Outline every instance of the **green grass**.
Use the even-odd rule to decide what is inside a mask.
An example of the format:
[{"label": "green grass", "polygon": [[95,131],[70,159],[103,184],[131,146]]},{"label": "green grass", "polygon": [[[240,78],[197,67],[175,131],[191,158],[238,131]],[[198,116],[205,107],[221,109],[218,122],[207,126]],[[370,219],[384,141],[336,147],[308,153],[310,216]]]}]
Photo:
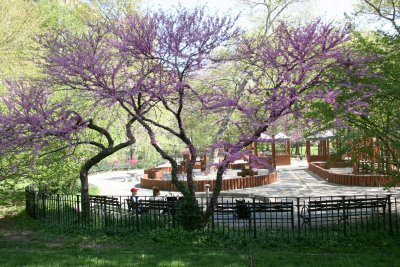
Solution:
[{"label": "green grass", "polygon": [[249,253],[225,252],[220,251],[216,252],[208,251],[201,252],[183,251],[179,251],[178,255],[172,251],[163,251],[154,253],[148,252],[133,252],[129,253],[117,252],[105,255],[104,252],[95,252],[90,253],[83,251],[84,252],[66,253],[56,253],[52,252],[44,253],[28,253],[6,256],[0,254],[0,263],[3,266],[249,266],[251,261],[254,266],[398,266],[399,260],[393,255],[381,255],[374,257],[365,254],[351,255],[318,254],[292,253],[271,251],[267,252],[262,251]]},{"label": "green grass", "polygon": [[400,258],[398,252],[400,242],[398,237],[391,237],[373,232],[361,236],[344,238],[340,236],[333,236],[324,239],[313,237],[306,238],[257,239],[238,237],[227,237],[219,233],[189,232],[177,229],[161,230],[155,230],[144,233],[137,233],[133,230],[117,231],[110,230],[106,231],[44,224],[42,221],[35,221],[28,217],[21,207],[2,209],[3,216],[0,220],[0,266],[250,266],[251,261],[256,266],[400,266]]}]

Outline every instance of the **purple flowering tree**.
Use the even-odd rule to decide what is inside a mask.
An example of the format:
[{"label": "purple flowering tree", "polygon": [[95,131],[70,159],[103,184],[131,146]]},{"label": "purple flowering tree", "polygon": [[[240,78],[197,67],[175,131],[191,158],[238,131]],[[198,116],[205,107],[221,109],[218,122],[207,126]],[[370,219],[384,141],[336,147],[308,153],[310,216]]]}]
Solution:
[{"label": "purple flowering tree", "polygon": [[[197,155],[197,151],[184,125],[184,113],[191,109],[193,101],[197,93],[190,83],[205,70],[213,67],[215,61],[220,60],[211,53],[216,49],[228,42],[237,35],[237,31],[233,29],[234,21],[226,17],[208,16],[204,15],[204,8],[198,8],[191,12],[184,10],[178,10],[172,15],[162,13],[148,17],[144,20],[137,16],[132,16],[122,22],[122,26],[115,27],[114,32],[119,38],[116,46],[125,57],[135,60],[142,60],[145,65],[152,65],[151,77],[155,80],[153,84],[142,86],[128,94],[141,95],[151,107],[157,105],[165,116],[169,116],[170,120],[163,122],[147,114],[143,114],[137,109],[136,104],[123,97],[118,99],[122,107],[145,128],[151,141],[151,145],[159,152],[162,157],[170,162],[172,167],[172,181],[185,196],[195,196],[195,187],[193,179],[193,169]],[[178,165],[174,158],[157,142],[155,132],[157,128],[168,133],[188,147],[190,158],[187,170],[187,187],[182,183],[178,181]],[[142,32],[144,22],[153,29],[150,35],[137,34]]]},{"label": "purple flowering tree", "polygon": [[[87,175],[90,168],[109,155],[136,142],[130,129],[136,121],[146,130],[152,145],[165,159],[169,160],[173,168],[172,181],[185,196],[194,196],[193,169],[197,154],[196,150],[183,124],[183,116],[185,109],[195,99],[195,93],[188,82],[200,71],[212,67],[217,58],[211,54],[214,50],[237,35],[237,31],[233,29],[234,19],[206,16],[204,8],[198,8],[192,11],[179,9],[175,15],[162,13],[141,15],[133,14],[112,23],[107,22],[91,25],[87,33],[77,34],[62,29],[42,36],[37,40],[45,52],[37,62],[43,67],[44,77],[40,82],[39,91],[24,95],[25,89],[34,90],[35,86],[20,90],[21,95],[10,95],[10,100],[22,102],[15,110],[15,114],[39,105],[43,110],[39,117],[35,108],[29,112],[29,118],[14,124],[13,131],[18,132],[21,128],[27,136],[20,137],[20,143],[29,139],[35,155],[48,144],[48,138],[66,141],[69,148],[79,144],[86,143],[97,147],[100,152],[86,161],[81,171],[82,195],[83,202],[87,200]],[[177,174],[178,163],[157,142],[156,131],[161,130],[169,133],[188,147],[191,157],[187,173],[188,187],[178,181]],[[107,129],[93,123],[92,111],[116,108],[128,118],[126,124],[126,141],[117,145]],[[77,135],[87,128],[95,131],[105,139],[108,145],[98,141],[89,141],[87,137]],[[56,108],[51,109],[41,102],[51,102],[50,95],[61,95],[65,92],[68,98],[53,102]],[[17,154],[19,150],[18,139],[14,142],[3,142],[4,153],[14,147]],[[159,113],[168,114],[170,121],[164,123],[156,118]],[[8,117],[17,120],[18,115],[12,116],[10,103],[8,114],[2,114],[4,118]],[[17,90],[17,86],[10,83],[10,91]],[[37,100],[31,95],[42,95],[43,99]],[[112,121],[118,118],[108,118],[105,124]],[[44,125],[35,128],[31,125]],[[69,107],[69,101],[74,104]],[[35,134],[33,139],[29,134]]]},{"label": "purple flowering tree", "polygon": [[238,119],[230,121],[230,125],[236,128],[239,135],[235,142],[223,142],[215,144],[213,148],[223,147],[225,151],[225,158],[218,166],[216,177],[216,182],[211,201],[203,218],[205,222],[211,214],[222,186],[223,173],[229,163],[242,157],[248,145],[259,139],[260,135],[264,132],[279,119],[290,114],[301,119],[312,103],[317,102],[328,103],[336,114],[336,118],[339,124],[343,124],[342,117],[349,113],[360,115],[367,114],[368,106],[364,100],[370,97],[373,93],[373,87],[366,84],[352,84],[352,78],[373,75],[368,73],[367,63],[375,59],[369,55],[361,55],[350,48],[350,27],[340,29],[331,24],[324,24],[318,21],[302,27],[295,27],[282,23],[276,29],[274,38],[264,36],[253,38],[243,38],[238,45],[237,54],[242,56],[243,70],[249,77],[249,81],[240,97],[223,88],[215,91],[200,99],[204,109],[212,113],[225,111],[235,107]]},{"label": "purple flowering tree", "polygon": [[[23,174],[26,169],[26,159],[30,161],[30,168],[34,170],[35,160],[39,157],[51,157],[53,153],[65,150],[68,156],[73,156],[77,146],[82,145],[94,148],[92,153],[88,153],[90,157],[84,161],[79,174],[81,183],[82,209],[84,218],[88,213],[88,173],[90,168],[108,156],[123,148],[127,147],[135,142],[131,129],[134,120],[130,118],[126,121],[125,130],[126,134],[125,141],[116,144],[115,139],[107,128],[95,124],[93,116],[74,107],[73,100],[70,96],[61,96],[51,89],[47,83],[37,82],[13,82],[9,81],[6,86],[8,90],[7,94],[1,97],[3,107],[0,114],[0,133],[2,137],[0,141],[0,156],[6,158],[12,158],[12,164],[7,166],[2,165],[2,175],[1,180],[5,179],[11,172]],[[27,155],[20,158],[16,155]],[[108,124],[103,119],[102,123]]]},{"label": "purple flowering tree", "polygon": [[[234,142],[221,142],[214,144],[213,149],[223,147],[225,151],[225,159],[217,166],[216,183],[211,200],[203,217],[203,224],[207,221],[213,210],[222,185],[222,178],[228,163],[242,157],[246,147],[257,139],[278,119],[290,113],[300,118],[311,101],[321,101],[329,103],[338,114],[345,112],[363,114],[367,108],[362,101],[372,94],[364,90],[366,85],[351,83],[351,77],[368,75],[365,63],[373,59],[356,54],[345,46],[350,40],[348,28],[340,30],[331,25],[324,25],[318,22],[304,27],[291,27],[281,23],[272,40],[267,36],[241,39],[234,52],[242,63],[244,75],[248,78],[248,82],[240,88],[243,92],[235,95],[224,87],[205,90],[193,86],[192,81],[228,58],[218,58],[215,51],[222,45],[227,45],[231,41],[237,41],[238,31],[234,29],[234,19],[205,15],[202,7],[191,11],[180,9],[174,14],[161,13],[140,15],[133,14],[112,23],[107,22],[91,26],[88,32],[78,35],[62,30],[42,36],[39,41],[46,51],[41,60],[45,75],[40,87],[64,90],[74,101],[81,100],[88,111],[115,107],[128,115],[125,127],[127,141],[116,145],[108,130],[94,124],[89,112],[72,110],[62,106],[68,101],[54,102],[54,112],[42,112],[43,119],[35,117],[39,112],[32,112],[32,125],[37,121],[46,121],[57,124],[54,129],[61,128],[62,134],[41,132],[42,127],[35,129],[39,134],[32,139],[32,144],[45,144],[48,136],[78,143],[78,139],[71,138],[81,129],[88,128],[104,136],[109,145],[82,139],[87,143],[98,147],[100,153],[87,161],[81,172],[82,188],[87,184],[87,172],[93,165],[114,152],[135,142],[131,129],[133,123],[139,123],[148,134],[151,144],[162,157],[170,162],[172,167],[172,181],[185,196],[195,196],[193,173],[197,152],[184,124],[184,113],[193,109],[193,103],[201,104],[204,112],[225,114],[234,107],[236,115],[229,122],[240,134]],[[178,164],[157,140],[157,133],[161,130],[169,134],[188,147],[191,158],[187,170],[187,187],[177,179]],[[30,135],[29,122],[22,121],[20,126],[14,127],[13,131],[27,127]],[[344,101],[341,97],[346,92],[348,96]],[[169,121],[158,119],[160,114]],[[87,194],[87,189],[82,189],[82,195]],[[28,104],[22,103],[21,110]]]}]

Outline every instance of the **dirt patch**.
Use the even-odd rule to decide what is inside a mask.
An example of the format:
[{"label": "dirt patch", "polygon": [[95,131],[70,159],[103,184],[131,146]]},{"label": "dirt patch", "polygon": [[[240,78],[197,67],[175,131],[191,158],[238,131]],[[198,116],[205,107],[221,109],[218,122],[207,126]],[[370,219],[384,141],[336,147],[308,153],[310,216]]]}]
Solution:
[{"label": "dirt patch", "polygon": [[31,233],[29,232],[12,232],[0,231],[0,232],[2,235],[3,239],[14,241],[32,241],[31,238]]},{"label": "dirt patch", "polygon": [[45,244],[49,247],[60,247],[64,245],[63,243],[53,242],[49,242],[51,243],[47,243]]}]

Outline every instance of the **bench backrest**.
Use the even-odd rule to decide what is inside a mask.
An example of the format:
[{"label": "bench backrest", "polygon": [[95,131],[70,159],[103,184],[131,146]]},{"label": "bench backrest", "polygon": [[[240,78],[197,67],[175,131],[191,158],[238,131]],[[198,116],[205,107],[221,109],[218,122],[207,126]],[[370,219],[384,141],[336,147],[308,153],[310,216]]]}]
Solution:
[{"label": "bench backrest", "polygon": [[228,213],[234,214],[238,216],[238,218],[246,219],[250,219],[252,213],[285,213],[289,217],[293,216],[294,209],[293,202],[259,202],[255,203],[251,202],[241,202],[243,201],[235,203],[227,202],[218,203],[214,211],[216,213]]},{"label": "bench backrest", "polygon": [[147,200],[139,200],[139,204],[142,206],[149,207],[147,208],[154,209],[161,209],[177,207],[178,206],[180,202],[176,201],[158,200],[151,200],[145,199]]},{"label": "bench backrest", "polygon": [[259,202],[255,203],[249,202],[241,203],[223,202],[219,202],[221,203],[217,203],[215,210],[217,212],[230,212],[236,210],[237,207],[240,206],[244,205],[250,209],[250,211],[259,212],[288,212],[292,211],[293,207],[293,202]]},{"label": "bench backrest", "polygon": [[139,199],[138,203],[128,198],[126,201],[127,201],[129,210],[137,208],[145,208],[155,210],[167,210],[174,209],[178,208],[180,202],[178,201],[157,200],[143,199]]},{"label": "bench backrest", "polygon": [[110,206],[119,207],[121,206],[119,201],[118,198],[113,197],[101,196],[91,196],[90,194],[89,198],[89,202],[91,203],[103,205]]},{"label": "bench backrest", "polygon": [[308,204],[308,212],[319,211],[325,211],[345,209],[348,210],[362,209],[381,208],[385,209],[387,202],[387,197],[378,197],[374,198],[358,198],[346,199],[326,200],[310,201]]}]

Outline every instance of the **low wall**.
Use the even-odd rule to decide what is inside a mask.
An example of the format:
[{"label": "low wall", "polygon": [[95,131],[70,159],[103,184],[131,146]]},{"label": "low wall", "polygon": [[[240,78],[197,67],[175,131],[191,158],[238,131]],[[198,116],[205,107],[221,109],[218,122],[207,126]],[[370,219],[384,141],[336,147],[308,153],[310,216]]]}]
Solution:
[{"label": "low wall", "polygon": [[244,166],[245,166],[249,164],[250,163],[229,163],[227,167],[228,169],[241,170],[243,165]]},{"label": "low wall", "polygon": [[290,154],[286,155],[276,155],[275,158],[276,166],[282,166],[291,165],[291,159]]},{"label": "low wall", "polygon": [[327,161],[329,158],[329,156],[327,155],[307,155],[306,158],[308,163],[313,162],[323,161]]},{"label": "low wall", "polygon": [[150,178],[153,179],[162,179],[163,177],[163,173],[166,172],[170,172],[172,171],[172,167],[161,167],[157,168],[153,168],[145,169],[144,172],[144,177]]},{"label": "low wall", "polygon": [[[318,175],[329,182],[342,185],[355,186],[379,187],[383,186],[389,182],[393,178],[382,175],[370,175],[340,174],[332,173],[328,170],[323,168],[325,164],[321,163],[309,163],[308,169],[314,173]],[[317,166],[321,164],[323,166]]]},{"label": "low wall", "polygon": [[[271,174],[255,176],[247,177],[240,177],[228,179],[223,179],[222,184],[222,190],[227,190],[247,188],[255,187],[269,184],[273,183],[277,181],[277,173],[271,173]],[[141,187],[146,188],[150,188],[157,187],[161,190],[165,190],[178,191],[175,185],[171,184],[171,182],[166,180],[158,180],[142,177],[140,181]],[[210,191],[214,190],[216,180],[200,180],[195,182],[196,188],[196,192],[205,192],[205,184],[210,184]]]}]

